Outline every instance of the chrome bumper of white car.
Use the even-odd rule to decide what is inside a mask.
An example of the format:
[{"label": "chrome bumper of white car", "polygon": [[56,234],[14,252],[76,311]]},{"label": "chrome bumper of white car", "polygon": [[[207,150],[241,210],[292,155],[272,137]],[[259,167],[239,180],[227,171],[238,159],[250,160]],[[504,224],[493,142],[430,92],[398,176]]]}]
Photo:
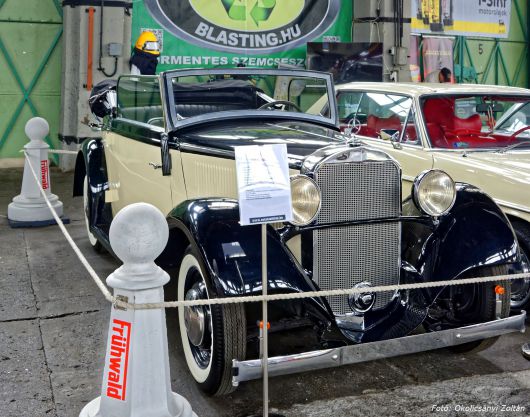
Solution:
[{"label": "chrome bumper of white car", "polygon": [[[520,315],[455,329],[434,332],[375,342],[347,346],[292,355],[273,357],[268,359],[269,376],[276,376],[345,365],[392,357],[462,344],[514,332],[525,332],[526,311],[522,311]],[[262,378],[262,361],[258,359],[243,361],[233,360],[233,385],[237,386],[240,382]]]}]

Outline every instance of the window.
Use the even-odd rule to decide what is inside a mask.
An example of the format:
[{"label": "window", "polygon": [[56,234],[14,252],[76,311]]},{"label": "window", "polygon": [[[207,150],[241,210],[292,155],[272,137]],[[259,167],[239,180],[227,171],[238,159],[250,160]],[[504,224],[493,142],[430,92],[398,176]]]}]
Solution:
[{"label": "window", "polygon": [[146,77],[124,76],[119,79],[117,90],[118,112],[118,117],[158,126],[163,126],[163,113],[159,86],[158,77]]},{"label": "window", "polygon": [[[349,125],[353,127],[353,132],[366,137],[388,140],[393,136],[399,138],[403,136],[405,140],[416,143],[417,137],[413,116],[406,122],[412,102],[412,98],[403,96],[383,93],[361,92],[341,92],[338,97],[338,107],[339,117],[342,125]],[[407,135],[402,135],[402,130],[406,123],[407,127]]]},{"label": "window", "polygon": [[174,114],[173,119],[174,125],[189,118],[202,117],[208,114],[228,111],[233,112],[241,111],[253,113],[251,117],[259,117],[284,116],[287,112],[299,115],[330,119],[335,116],[334,112],[324,111],[324,107],[329,109],[329,102],[328,91],[332,91],[331,78],[326,75],[309,76],[303,73],[287,70],[262,70],[241,68],[236,70],[210,70],[207,75],[192,70],[180,71],[175,71],[170,78],[171,83]]},{"label": "window", "polygon": [[439,95],[427,97],[422,100],[422,109],[430,141],[434,148],[455,149],[464,149],[479,148],[477,149],[514,147],[527,149],[530,145],[530,96],[508,96],[493,94],[461,94],[457,95]]},{"label": "window", "polygon": [[338,116],[341,122],[346,122],[354,116],[358,111],[362,96],[363,96],[363,92],[339,92],[337,98],[338,112]]}]

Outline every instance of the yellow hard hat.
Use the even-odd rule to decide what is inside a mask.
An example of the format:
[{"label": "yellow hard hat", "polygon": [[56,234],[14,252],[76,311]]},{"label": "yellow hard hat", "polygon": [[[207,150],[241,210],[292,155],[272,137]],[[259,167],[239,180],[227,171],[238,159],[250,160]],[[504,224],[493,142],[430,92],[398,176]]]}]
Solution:
[{"label": "yellow hard hat", "polygon": [[138,38],[135,45],[135,48],[154,55],[160,55],[160,48],[157,37],[153,32],[149,31],[144,31]]}]

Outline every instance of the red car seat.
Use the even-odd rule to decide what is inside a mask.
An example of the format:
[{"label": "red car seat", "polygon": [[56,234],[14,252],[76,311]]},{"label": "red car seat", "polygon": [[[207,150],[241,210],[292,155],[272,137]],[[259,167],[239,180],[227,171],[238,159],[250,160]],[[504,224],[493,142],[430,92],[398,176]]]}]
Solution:
[{"label": "red car seat", "polygon": [[367,126],[369,130],[375,133],[376,137],[382,129],[388,129],[401,130],[401,122],[398,116],[392,116],[388,118],[380,118],[370,114],[367,118]]},{"label": "red car seat", "polygon": [[432,146],[440,148],[451,148],[451,147],[445,136],[445,131],[452,129],[455,116],[454,115],[454,101],[448,98],[431,98],[426,100],[423,107],[423,111],[427,129]]},{"label": "red car seat", "polygon": [[453,125],[451,130],[447,130],[445,134],[462,135],[480,135],[482,127],[482,122],[479,114],[474,114],[468,118],[464,119],[459,118],[455,116],[453,120]]}]

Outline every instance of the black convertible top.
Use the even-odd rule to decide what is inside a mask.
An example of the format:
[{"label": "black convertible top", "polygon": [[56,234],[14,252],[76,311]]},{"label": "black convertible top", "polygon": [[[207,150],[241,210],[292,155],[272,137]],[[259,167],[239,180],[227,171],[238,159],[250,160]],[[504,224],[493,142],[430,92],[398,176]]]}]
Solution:
[{"label": "black convertible top", "polygon": [[222,79],[201,83],[177,83],[173,85],[175,104],[237,104],[250,108],[256,108],[257,100],[257,92],[263,92],[251,82],[247,80],[229,79]]}]

